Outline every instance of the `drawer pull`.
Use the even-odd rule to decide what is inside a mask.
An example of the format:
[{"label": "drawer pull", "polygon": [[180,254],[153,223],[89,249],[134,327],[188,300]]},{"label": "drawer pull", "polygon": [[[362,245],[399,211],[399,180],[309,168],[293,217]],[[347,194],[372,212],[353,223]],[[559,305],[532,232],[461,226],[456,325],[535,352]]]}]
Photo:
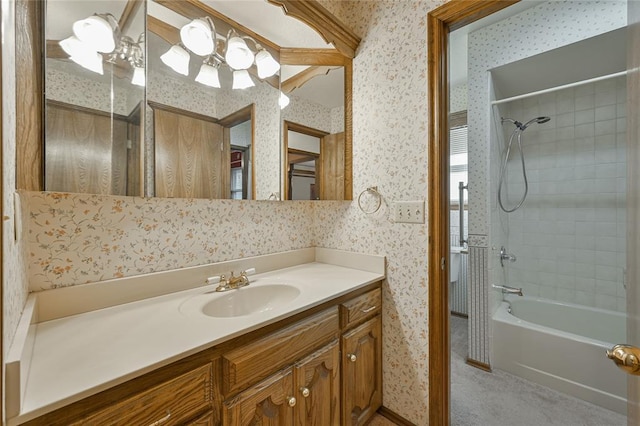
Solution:
[{"label": "drawer pull", "polygon": [[310,393],[310,390],[306,387],[301,387],[300,390],[301,393],[304,398],[305,398],[309,397]]},{"label": "drawer pull", "polygon": [[363,313],[367,313],[371,312],[377,308],[377,306],[373,306],[366,309],[363,309],[362,311]]},{"label": "drawer pull", "polygon": [[294,407],[295,406],[297,402],[295,397],[289,397],[287,400],[288,404],[290,407]]},{"label": "drawer pull", "polygon": [[169,420],[171,416],[171,413],[168,409],[167,411],[167,415],[160,419],[150,424],[150,426],[159,426],[163,424]]},{"label": "drawer pull", "polygon": [[347,354],[347,360],[348,358],[351,362],[355,362],[357,358],[355,354]]}]

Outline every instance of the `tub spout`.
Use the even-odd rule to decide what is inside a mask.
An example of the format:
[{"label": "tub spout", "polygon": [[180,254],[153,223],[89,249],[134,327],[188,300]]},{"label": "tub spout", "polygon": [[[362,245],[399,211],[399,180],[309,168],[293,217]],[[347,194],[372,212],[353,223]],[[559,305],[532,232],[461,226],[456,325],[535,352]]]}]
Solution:
[{"label": "tub spout", "polygon": [[522,288],[517,288],[508,286],[491,284],[493,285],[491,286],[496,289],[500,289],[501,290],[503,294],[515,294],[519,296],[523,296]]}]

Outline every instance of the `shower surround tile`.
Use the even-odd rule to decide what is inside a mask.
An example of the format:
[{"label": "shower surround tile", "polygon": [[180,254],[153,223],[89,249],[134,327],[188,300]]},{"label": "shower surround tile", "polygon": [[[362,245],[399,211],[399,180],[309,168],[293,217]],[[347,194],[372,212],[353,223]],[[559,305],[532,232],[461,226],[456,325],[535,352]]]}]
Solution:
[{"label": "shower surround tile", "polygon": [[[471,321],[476,324],[485,324],[496,308],[500,299],[499,293],[489,288],[489,283],[507,284],[507,274],[499,264],[496,248],[506,244],[510,230],[508,214],[498,212],[497,193],[500,146],[505,146],[505,136],[499,123],[499,116],[508,117],[503,106],[491,107],[489,102],[495,98],[489,75],[491,69],[625,26],[627,7],[625,1],[550,1],[530,8],[516,15],[471,33],[468,38],[468,78],[469,94],[468,99],[469,145],[469,233],[488,237],[489,252],[482,265],[470,265],[471,270],[477,270],[477,277],[487,277],[484,281],[478,280],[479,291],[491,297],[477,296],[477,300],[486,300],[487,304]],[[573,159],[568,159],[569,147],[564,143],[550,149],[541,149],[536,163],[542,177],[558,166],[559,156],[582,167],[596,164],[595,152],[587,148],[594,144],[596,132],[594,123],[576,124],[576,111],[593,110],[598,107],[616,103],[609,98],[596,102],[595,87],[577,89],[578,96],[564,92],[553,108],[550,96],[546,95],[540,100],[525,99],[511,112],[515,118],[549,115],[553,113],[570,114],[562,118],[562,125],[571,126],[573,133],[557,130],[557,123],[552,123],[549,132],[537,135],[538,142],[557,140],[560,133],[563,140],[575,139],[586,144],[587,150],[578,152]],[[544,200],[544,208],[536,209],[535,216],[541,221],[555,221],[560,210],[558,206],[566,201],[564,195],[555,195],[558,185],[554,182],[539,181],[531,184],[531,199]],[[488,359],[490,351],[489,334],[482,329],[472,328],[470,332],[471,353],[479,353],[482,359]],[[531,245],[542,251],[549,246],[542,235],[530,234]],[[556,289],[535,284],[547,296],[556,296]],[[557,237],[554,242],[561,247],[567,244],[566,238]],[[589,215],[594,214],[588,206],[582,214]],[[602,153],[612,160],[616,153]],[[566,194],[568,188],[560,184],[560,191]],[[494,116],[487,114],[489,108]],[[578,121],[585,120],[581,114]],[[598,127],[604,131],[605,124]]]}]

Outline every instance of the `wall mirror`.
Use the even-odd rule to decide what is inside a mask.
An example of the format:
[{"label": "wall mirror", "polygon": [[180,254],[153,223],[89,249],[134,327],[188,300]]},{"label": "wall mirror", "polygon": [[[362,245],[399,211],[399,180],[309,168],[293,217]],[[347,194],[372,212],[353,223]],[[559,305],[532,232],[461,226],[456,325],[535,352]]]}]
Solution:
[{"label": "wall mirror", "polygon": [[[323,178],[315,199],[351,199],[351,138],[350,99],[351,61],[360,39],[315,1],[301,2],[282,0],[233,2],[206,0],[117,0],[82,2],[70,0],[51,0],[35,3],[19,0],[24,11],[25,31],[17,40],[34,53],[43,42],[46,57],[29,65],[17,92],[28,94],[47,93],[40,108],[44,124],[44,144],[27,124],[18,123],[18,176],[34,176],[18,183],[19,189],[186,198],[286,199],[287,184],[282,173],[288,152],[282,132],[285,121],[328,134],[344,133],[339,159],[345,167],[335,174],[341,195],[324,196],[331,186],[329,178]],[[233,88],[235,78],[225,59],[227,41],[237,34],[255,54],[264,48],[282,66],[273,77],[261,76],[254,63],[247,70],[252,86],[241,90]],[[320,123],[306,118],[323,102],[304,94],[325,79],[334,79],[342,75],[343,105],[324,106],[329,118]],[[187,25],[195,32],[210,22],[216,33],[213,52],[185,47],[181,31]],[[177,72],[161,57],[179,45],[189,58],[185,72]],[[101,45],[102,39],[92,38],[90,30],[109,35],[113,45]],[[39,13],[45,17],[44,31],[30,20]],[[280,85],[282,72],[289,80],[284,99]],[[46,77],[41,91],[37,84],[38,71]],[[320,165],[315,173],[330,170],[337,161],[331,160],[331,167]],[[281,111],[281,101],[288,97],[289,105]],[[216,84],[212,83],[212,69],[218,72]],[[35,41],[28,34],[43,32]]]},{"label": "wall mirror", "polygon": [[[121,195],[142,195],[142,159],[144,84],[144,53],[145,15],[143,3],[119,0],[92,2],[81,2],[66,0],[48,0],[46,9],[45,32],[45,99],[44,190]],[[89,41],[93,34],[102,32],[107,35]],[[117,34],[113,35],[113,28],[118,28]],[[94,48],[84,48],[91,43]],[[73,34],[79,34],[82,41]]]},{"label": "wall mirror", "polygon": [[282,90],[290,100],[289,105],[283,111],[283,164],[284,192],[286,200],[345,200],[345,159],[348,154],[345,147],[345,67],[340,65],[327,65],[301,66],[284,65],[282,71]]}]

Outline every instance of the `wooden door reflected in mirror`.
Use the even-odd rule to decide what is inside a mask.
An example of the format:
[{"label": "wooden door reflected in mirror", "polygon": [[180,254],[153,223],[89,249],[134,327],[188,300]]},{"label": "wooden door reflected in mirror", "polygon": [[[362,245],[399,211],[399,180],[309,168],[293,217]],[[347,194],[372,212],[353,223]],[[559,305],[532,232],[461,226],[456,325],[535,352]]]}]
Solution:
[{"label": "wooden door reflected in mirror", "polygon": [[285,200],[345,200],[344,189],[344,163],[345,141],[344,132],[332,134],[295,123],[284,121],[284,141],[286,149],[286,163]]}]

